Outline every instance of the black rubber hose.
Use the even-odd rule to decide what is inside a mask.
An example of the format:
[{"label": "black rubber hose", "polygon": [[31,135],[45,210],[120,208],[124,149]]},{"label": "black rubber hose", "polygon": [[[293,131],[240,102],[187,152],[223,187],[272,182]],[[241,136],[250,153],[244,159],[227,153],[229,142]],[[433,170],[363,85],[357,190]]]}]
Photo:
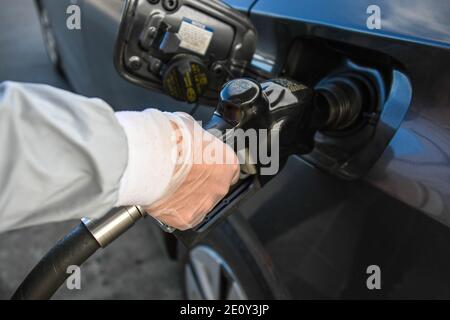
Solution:
[{"label": "black rubber hose", "polygon": [[101,247],[82,222],[80,224],[54,246],[31,271],[13,295],[11,300],[39,300],[50,299],[53,295],[71,274],[67,274],[67,268],[72,265],[80,266]]}]

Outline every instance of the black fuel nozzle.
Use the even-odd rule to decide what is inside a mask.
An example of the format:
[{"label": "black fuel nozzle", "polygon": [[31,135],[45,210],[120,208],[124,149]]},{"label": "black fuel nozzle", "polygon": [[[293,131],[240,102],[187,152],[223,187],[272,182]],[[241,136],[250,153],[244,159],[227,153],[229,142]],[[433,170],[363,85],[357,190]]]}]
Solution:
[{"label": "black fuel nozzle", "polygon": [[310,152],[314,145],[314,136],[323,121],[321,112],[317,112],[314,108],[315,91],[307,86],[293,80],[282,78],[278,78],[263,83],[262,85],[269,104],[271,128],[279,130],[280,155],[280,159],[285,160],[291,154],[298,153],[302,154]]},{"label": "black fuel nozzle", "polygon": [[[241,78],[227,82],[221,90],[218,105],[213,117],[209,123],[205,125],[204,129],[216,129],[215,134],[224,137],[224,141],[233,145],[240,158],[242,172],[249,174],[258,174],[264,166],[259,148],[265,148],[265,154],[271,157],[276,153],[282,167],[289,154],[300,152],[305,153],[312,148],[314,134],[321,116],[313,112],[313,104],[315,93],[312,89],[295,81],[284,79],[277,79],[260,83],[251,79]],[[242,142],[249,137],[250,130],[257,133],[255,139]],[[233,129],[233,134],[224,135],[227,129]],[[240,136],[237,129],[242,129]],[[258,144],[250,147],[250,143]],[[235,142],[241,140],[241,144]]]},{"label": "black fuel nozzle", "polygon": [[[240,78],[228,82],[222,87],[219,98],[219,102],[215,112],[212,118],[203,128],[207,130],[212,129],[217,129],[222,131],[233,128],[240,128],[245,129],[252,128],[257,129],[263,125],[266,125],[268,105],[262,91],[261,85],[257,82],[253,80],[245,78]],[[265,122],[261,125],[259,122]]]},{"label": "black fuel nozzle", "polygon": [[[262,129],[268,130],[269,135],[277,133],[279,141],[279,154],[282,164],[290,154],[306,154],[312,151],[314,147],[314,138],[318,130],[338,130],[349,127],[357,120],[361,112],[360,102],[355,85],[345,80],[331,83],[326,87],[320,87],[318,91],[293,80],[284,78],[273,79],[260,83],[252,79],[242,78],[229,81],[224,85],[220,93],[219,103],[213,118],[206,128],[214,128],[223,130],[232,128],[253,129],[257,130]],[[270,149],[270,144],[266,147]]]}]

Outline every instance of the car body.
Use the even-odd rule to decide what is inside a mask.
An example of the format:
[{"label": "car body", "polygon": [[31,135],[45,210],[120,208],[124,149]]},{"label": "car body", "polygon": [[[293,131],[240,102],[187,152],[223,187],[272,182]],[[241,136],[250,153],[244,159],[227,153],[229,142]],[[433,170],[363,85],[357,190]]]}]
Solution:
[{"label": "car body", "polygon": [[[450,5],[439,0],[377,1],[287,0],[227,0],[229,4],[248,15],[258,30],[259,40],[254,63],[274,77],[284,75],[312,85],[338,68],[357,68],[376,72],[383,83],[380,87],[380,109],[374,131],[363,147],[355,150],[342,163],[335,159],[322,161],[324,153],[303,157],[293,155],[279,174],[243,205],[196,248],[180,249],[179,256],[184,268],[186,295],[191,298],[450,298],[450,26],[448,20]],[[184,110],[203,120],[211,115],[213,108],[176,102],[166,96],[139,88],[123,80],[114,69],[112,55],[124,0],[39,0],[40,7],[49,20],[60,59],[61,68],[76,91],[85,95],[101,97],[118,109],[154,106],[170,111]],[[83,33],[65,29],[65,8],[74,2],[82,7]],[[381,29],[369,29],[368,19],[373,13],[369,7],[377,5],[381,14]],[[381,271],[381,289],[371,288],[368,282],[374,266]],[[334,55],[343,56],[337,64],[331,63]],[[332,141],[339,141],[351,138],[333,137]]]}]

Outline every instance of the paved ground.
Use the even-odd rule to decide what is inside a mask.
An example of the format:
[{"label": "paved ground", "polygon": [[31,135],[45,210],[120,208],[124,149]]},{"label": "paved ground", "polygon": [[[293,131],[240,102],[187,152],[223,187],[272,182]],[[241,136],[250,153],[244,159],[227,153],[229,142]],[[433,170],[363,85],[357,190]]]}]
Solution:
[{"label": "paved ground", "polygon": [[[54,298],[67,299],[166,299],[181,298],[179,274],[176,263],[168,259],[163,249],[159,231],[148,219],[139,223],[122,238],[90,259],[82,268],[82,290],[73,292],[63,287]],[[3,1],[0,13],[0,81],[9,80],[46,83],[67,89],[66,84],[52,68],[43,45],[36,12],[32,0],[16,0],[14,1]],[[69,222],[34,227],[0,235],[0,299],[7,299],[28,272],[54,243],[79,222],[70,220]]]}]

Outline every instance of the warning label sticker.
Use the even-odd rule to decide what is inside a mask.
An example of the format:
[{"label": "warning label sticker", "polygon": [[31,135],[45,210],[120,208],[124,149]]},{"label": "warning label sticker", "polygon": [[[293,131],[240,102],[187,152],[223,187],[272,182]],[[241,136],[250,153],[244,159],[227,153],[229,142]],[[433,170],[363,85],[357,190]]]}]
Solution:
[{"label": "warning label sticker", "polygon": [[211,42],[213,35],[213,30],[202,24],[188,19],[184,19],[181,24],[178,34],[181,39],[180,47],[191,51],[204,56]]}]

